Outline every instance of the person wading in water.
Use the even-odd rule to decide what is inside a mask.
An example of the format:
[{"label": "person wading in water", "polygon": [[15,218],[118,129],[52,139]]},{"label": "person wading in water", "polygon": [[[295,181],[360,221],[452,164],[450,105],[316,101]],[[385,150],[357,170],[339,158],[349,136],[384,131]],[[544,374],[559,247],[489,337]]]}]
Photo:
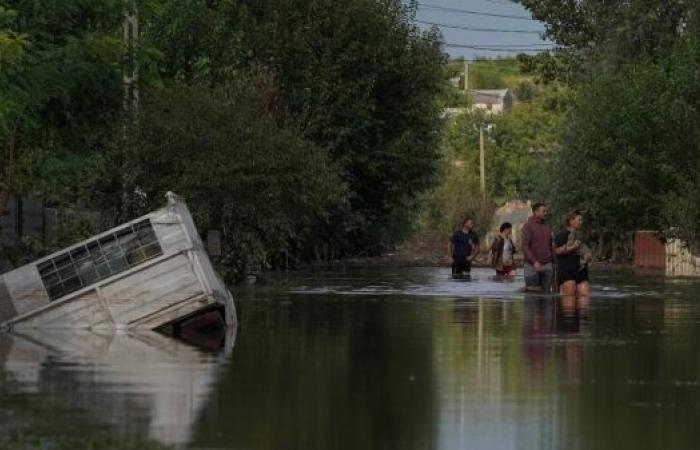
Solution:
[{"label": "person wading in water", "polygon": [[462,229],[455,232],[452,236],[448,244],[448,257],[451,257],[452,263],[452,278],[462,278],[469,277],[471,269],[472,261],[479,251],[479,238],[473,231],[474,224],[472,218],[465,218],[462,225]]},{"label": "person wading in water", "polygon": [[516,269],[514,261],[514,255],[516,251],[515,246],[511,238],[512,228],[512,224],[508,222],[504,222],[499,229],[499,234],[495,237],[490,249],[491,253],[491,265],[496,271],[496,275],[500,277],[513,277],[516,273]]},{"label": "person wading in water", "polygon": [[592,258],[590,251],[581,238],[581,230],[583,223],[583,215],[577,210],[565,216],[564,228],[556,234],[555,242],[558,270],[558,280],[562,295],[566,297],[588,297],[590,293],[590,285],[588,271],[588,266]]},{"label": "person wading in water", "polygon": [[525,290],[547,293],[551,292],[554,271],[553,270],[552,233],[550,228],[546,221],[548,214],[547,206],[542,203],[535,203],[532,207],[533,214],[522,228],[522,249],[524,261]]}]

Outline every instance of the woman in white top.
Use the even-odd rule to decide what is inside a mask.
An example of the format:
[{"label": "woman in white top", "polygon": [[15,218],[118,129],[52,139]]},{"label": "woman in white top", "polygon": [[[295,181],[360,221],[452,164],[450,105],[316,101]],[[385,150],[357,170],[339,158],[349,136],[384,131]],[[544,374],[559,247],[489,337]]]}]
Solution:
[{"label": "woman in white top", "polygon": [[515,247],[511,238],[512,230],[512,224],[505,222],[500,227],[499,232],[491,246],[491,266],[495,269],[498,276],[514,276],[516,272],[514,260],[514,255],[516,251]]}]

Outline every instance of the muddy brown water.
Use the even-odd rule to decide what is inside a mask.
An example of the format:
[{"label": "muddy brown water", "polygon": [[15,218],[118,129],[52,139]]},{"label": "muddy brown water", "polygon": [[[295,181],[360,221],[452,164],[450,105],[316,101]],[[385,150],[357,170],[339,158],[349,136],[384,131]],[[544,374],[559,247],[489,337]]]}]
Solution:
[{"label": "muddy brown water", "polygon": [[700,280],[664,278],[627,272],[595,273],[591,300],[575,302],[552,297],[539,297],[520,293],[521,282],[494,281],[489,270],[475,269],[471,282],[451,281],[445,268],[354,269],[281,274],[272,286],[235,289],[240,326],[219,350],[205,350],[152,333],[70,333],[49,331],[0,336],[0,448],[96,448],[307,449],[700,449]]}]

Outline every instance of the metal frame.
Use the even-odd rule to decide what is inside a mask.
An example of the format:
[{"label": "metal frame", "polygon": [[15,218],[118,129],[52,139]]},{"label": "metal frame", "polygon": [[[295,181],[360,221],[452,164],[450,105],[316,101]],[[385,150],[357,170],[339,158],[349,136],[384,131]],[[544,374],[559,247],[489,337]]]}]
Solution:
[{"label": "metal frame", "polygon": [[162,249],[149,217],[140,221],[131,223],[126,227],[120,228],[100,237],[84,242],[50,258],[36,266],[51,302],[57,300],[62,297],[103,280],[163,254]]}]

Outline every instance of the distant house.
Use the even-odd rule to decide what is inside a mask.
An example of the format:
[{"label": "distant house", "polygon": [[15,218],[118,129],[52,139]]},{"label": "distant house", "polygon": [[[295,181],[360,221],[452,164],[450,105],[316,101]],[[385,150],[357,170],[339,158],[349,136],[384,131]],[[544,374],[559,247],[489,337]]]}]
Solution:
[{"label": "distant house", "polygon": [[492,90],[476,89],[470,89],[469,93],[472,103],[472,110],[482,110],[488,113],[498,114],[511,109],[513,104],[513,98],[509,89]]}]

